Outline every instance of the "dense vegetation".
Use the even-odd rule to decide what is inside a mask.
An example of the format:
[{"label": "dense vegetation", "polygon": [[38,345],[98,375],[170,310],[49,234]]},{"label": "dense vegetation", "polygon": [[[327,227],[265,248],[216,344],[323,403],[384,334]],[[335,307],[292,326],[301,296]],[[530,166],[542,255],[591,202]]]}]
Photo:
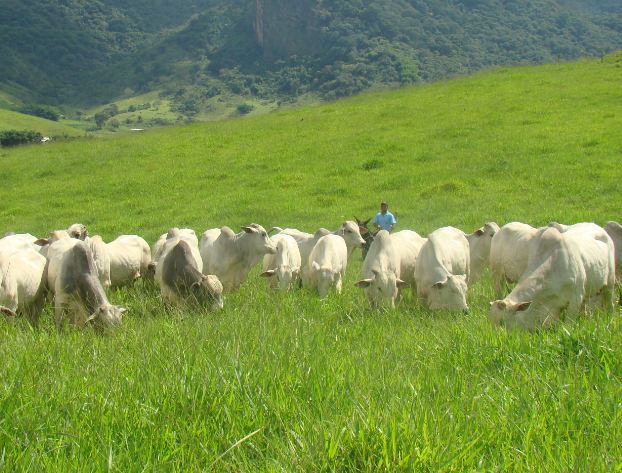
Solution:
[{"label": "dense vegetation", "polygon": [[[298,0],[294,2],[263,0],[261,18],[266,27],[264,42],[258,41],[253,26],[258,14],[253,0],[182,0],[174,2],[124,2],[113,0],[80,1],[5,0],[0,15],[0,87],[20,97],[51,104],[81,104],[106,102],[118,97],[159,90],[174,103],[175,111],[189,118],[210,105],[210,97],[229,94],[273,100],[291,100],[309,92],[327,98],[349,95],[380,84],[405,84],[472,72],[492,65],[547,62],[586,55],[593,56],[622,47],[622,5],[616,1],[558,0],[521,1],[471,0],[445,2],[437,0]],[[297,17],[291,25],[279,19]],[[297,18],[298,7],[305,16]]]},{"label": "dense vegetation", "polygon": [[[383,471],[617,471],[622,457],[622,319],[619,314],[596,314],[555,330],[533,334],[494,331],[485,318],[492,293],[488,277],[470,289],[470,316],[428,312],[408,300],[396,311],[370,312],[359,289],[353,286],[360,268],[357,252],[348,271],[344,295],[323,302],[304,292],[273,295],[255,270],[240,292],[228,296],[222,313],[164,311],[156,291],[145,286],[110,293],[113,301],[130,308],[121,328],[103,339],[87,331],[56,334],[48,308],[42,328],[32,331],[22,319],[13,324],[0,320],[0,463],[6,471],[229,471],[234,472]],[[622,177],[622,118],[619,88],[621,57],[604,61],[506,69],[422,87],[365,95],[325,105],[289,110],[256,118],[195,125],[109,139],[81,139],[68,143],[0,150],[2,180],[10,183],[0,199],[0,229],[40,234],[79,220],[108,241],[121,233],[139,233],[151,241],[173,224],[201,230],[225,224],[235,227],[254,221],[313,230],[320,226],[333,228],[352,215],[371,216],[382,198],[389,200],[402,228],[413,228],[423,234],[448,223],[470,231],[488,220],[536,223],[620,220],[619,188]]]}]

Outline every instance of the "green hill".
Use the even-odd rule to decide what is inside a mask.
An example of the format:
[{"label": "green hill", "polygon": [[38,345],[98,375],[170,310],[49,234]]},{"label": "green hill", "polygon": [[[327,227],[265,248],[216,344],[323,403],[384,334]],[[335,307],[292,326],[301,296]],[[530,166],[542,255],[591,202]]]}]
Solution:
[{"label": "green hill", "polygon": [[0,108],[0,131],[7,130],[32,130],[40,133],[46,136],[55,137],[74,137],[84,135],[84,133],[71,126],[58,122],[16,112]]},{"label": "green hill", "polygon": [[[361,264],[357,251],[349,265],[343,293],[322,301],[302,290],[287,295],[270,292],[256,269],[239,292],[227,296],[224,311],[214,314],[193,310],[164,310],[158,294],[148,283],[110,293],[111,300],[129,309],[122,326],[106,337],[70,329],[58,335],[48,306],[40,329],[31,330],[24,321],[0,322],[0,396],[2,463],[7,471],[129,471],[136,470],[269,472],[488,471],[607,472],[619,469],[622,456],[621,396],[622,392],[622,319],[618,314],[595,313],[558,329],[532,334],[493,330],[486,318],[493,295],[489,276],[469,289],[470,314],[430,313],[407,296],[396,311],[371,311],[355,286]],[[0,229],[40,234],[79,221],[108,241],[122,233],[138,233],[151,241],[174,224],[202,230],[226,224],[234,228],[253,222],[314,230],[320,226],[335,228],[346,218],[372,216],[382,198],[388,200],[401,228],[412,228],[423,234],[447,224],[471,231],[486,221],[563,222],[620,220],[619,184],[622,177],[620,55],[597,61],[501,69],[431,85],[363,95],[331,103],[242,119],[152,131],[106,139],[86,139],[0,151],[0,176],[11,185],[0,200]]]}]

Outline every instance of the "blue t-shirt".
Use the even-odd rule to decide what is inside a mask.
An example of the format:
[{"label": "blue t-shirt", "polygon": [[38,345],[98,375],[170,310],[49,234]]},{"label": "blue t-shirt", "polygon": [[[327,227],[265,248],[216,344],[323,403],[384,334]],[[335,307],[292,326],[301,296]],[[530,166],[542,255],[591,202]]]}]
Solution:
[{"label": "blue t-shirt", "polygon": [[374,219],[373,223],[379,225],[383,229],[389,231],[392,225],[395,225],[397,222],[394,216],[391,212],[387,211],[384,215],[380,212],[378,212]]}]

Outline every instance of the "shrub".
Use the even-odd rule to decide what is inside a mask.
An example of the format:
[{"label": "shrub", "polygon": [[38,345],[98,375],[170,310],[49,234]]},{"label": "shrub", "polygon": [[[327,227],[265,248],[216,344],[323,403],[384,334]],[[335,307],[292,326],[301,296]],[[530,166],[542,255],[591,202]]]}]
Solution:
[{"label": "shrub", "polygon": [[250,113],[253,109],[254,111],[254,106],[250,104],[248,104],[244,103],[246,104],[241,104],[237,106],[237,112],[242,115],[243,115]]},{"label": "shrub", "polygon": [[30,130],[6,130],[4,131],[0,131],[0,146],[5,147],[16,146],[16,145],[32,143],[41,143],[42,135],[38,132]]}]

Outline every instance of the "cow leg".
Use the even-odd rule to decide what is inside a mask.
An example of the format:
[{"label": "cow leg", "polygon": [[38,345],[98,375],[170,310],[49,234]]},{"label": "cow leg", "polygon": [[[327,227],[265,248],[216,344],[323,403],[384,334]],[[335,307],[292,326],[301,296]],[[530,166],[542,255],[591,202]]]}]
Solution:
[{"label": "cow leg", "polygon": [[612,313],[615,309],[615,304],[614,300],[615,286],[610,286],[608,285],[603,288],[601,292],[602,302],[602,308],[608,313]]},{"label": "cow leg", "polygon": [[341,294],[342,290],[342,276],[339,272],[336,276],[335,290],[337,294]]}]

